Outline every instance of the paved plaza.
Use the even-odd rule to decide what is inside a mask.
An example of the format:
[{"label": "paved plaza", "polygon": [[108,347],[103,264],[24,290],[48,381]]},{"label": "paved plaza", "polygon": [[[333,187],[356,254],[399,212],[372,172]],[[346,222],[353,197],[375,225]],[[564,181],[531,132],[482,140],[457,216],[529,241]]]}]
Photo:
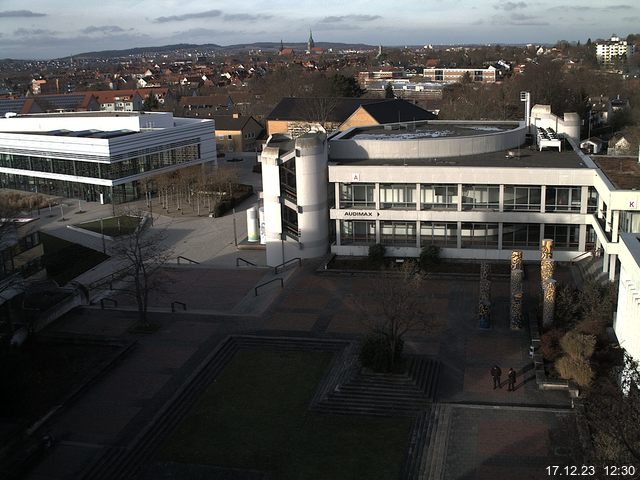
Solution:
[{"label": "paved plaza", "polygon": [[[133,345],[129,353],[85,390],[83,394],[50,420],[47,426],[58,441],[26,477],[35,480],[96,478],[96,467],[115,451],[128,451],[157,418],[157,413],[188,385],[193,374],[230,334],[247,334],[266,337],[302,337],[349,340],[358,339],[368,330],[355,299],[370,293],[372,277],[317,274],[318,262],[308,262],[283,274],[284,289],[275,283],[256,296],[253,288],[276,277],[272,269],[265,268],[264,251],[237,251],[233,236],[233,215],[217,218],[158,216],[153,228],[165,228],[174,253],[198,261],[198,265],[173,265],[167,269],[166,291],[152,295],[150,313],[160,329],[148,335],[129,333],[137,318],[134,305],[113,291],[119,307],[102,310],[98,305],[76,309],[48,327],[44,335],[117,339]],[[490,330],[479,330],[476,314],[478,298],[478,279],[454,279],[428,278],[424,281],[425,315],[439,327],[429,332],[414,331],[406,339],[406,352],[437,358],[442,366],[434,401],[443,407],[446,429],[438,433],[440,445],[440,479],[464,480],[528,478],[545,478],[544,466],[565,461],[567,437],[574,437],[575,417],[567,393],[538,391],[528,354],[529,330],[511,331],[508,325],[508,278],[495,278],[492,285],[492,322]],[[55,218],[44,218],[44,230],[87,246],[101,248],[100,240],[68,229]],[[504,387],[494,391],[489,371],[493,363],[502,366]],[[110,213],[111,206],[92,206],[92,211],[77,215],[86,221]],[[512,366],[518,373],[515,392],[506,390],[506,371]],[[530,295],[537,291],[537,273],[530,268],[525,286]],[[85,280],[108,274],[109,260],[85,275]],[[237,213],[236,235],[245,236],[244,211]],[[236,257],[248,258],[259,267],[236,267]],[[177,300],[184,303],[188,310],[171,313],[171,302]]]}]

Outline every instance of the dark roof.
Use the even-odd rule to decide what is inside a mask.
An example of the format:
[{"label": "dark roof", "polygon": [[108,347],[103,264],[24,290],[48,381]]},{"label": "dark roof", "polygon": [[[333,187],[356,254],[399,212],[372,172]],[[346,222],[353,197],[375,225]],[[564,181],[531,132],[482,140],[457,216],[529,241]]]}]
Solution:
[{"label": "dark roof", "polygon": [[364,105],[361,107],[365,110],[380,124],[399,122],[425,120],[432,120],[438,118],[434,114],[416,105],[401,99],[393,100]]},{"label": "dark roof", "polygon": [[215,120],[215,130],[230,130],[239,131],[243,129],[250,120],[252,120],[257,123],[257,121],[251,116],[239,116],[235,118],[231,115],[214,115],[210,117]]},{"label": "dark roof", "polygon": [[311,97],[303,98],[285,97],[276,106],[267,117],[267,120],[277,120],[294,121],[298,120],[315,121],[322,120],[319,118],[312,118],[327,113],[326,121],[342,123],[362,105],[372,103],[380,102],[380,99],[372,98],[349,98]]}]

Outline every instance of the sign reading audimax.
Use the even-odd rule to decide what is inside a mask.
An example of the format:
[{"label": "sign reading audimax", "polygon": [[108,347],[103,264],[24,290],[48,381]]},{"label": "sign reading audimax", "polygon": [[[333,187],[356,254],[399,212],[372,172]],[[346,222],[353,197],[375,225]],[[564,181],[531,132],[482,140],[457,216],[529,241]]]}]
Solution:
[{"label": "sign reading audimax", "polygon": [[[366,211],[361,211],[355,210],[357,211],[345,211],[344,214],[345,217],[353,217],[372,218],[380,216],[380,212]],[[376,215],[373,214],[375,213]]]}]

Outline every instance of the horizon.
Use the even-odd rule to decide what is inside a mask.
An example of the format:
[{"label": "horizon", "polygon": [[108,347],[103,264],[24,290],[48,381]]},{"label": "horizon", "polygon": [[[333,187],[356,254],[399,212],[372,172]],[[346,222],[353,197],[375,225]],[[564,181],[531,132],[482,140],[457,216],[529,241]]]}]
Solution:
[{"label": "horizon", "polygon": [[0,15],[0,57],[27,60],[45,60],[68,57],[88,52],[154,47],[181,43],[230,45],[269,42],[306,43],[311,28],[316,42],[397,46],[411,45],[510,44],[553,44],[560,40],[584,42],[588,39],[607,38],[614,34],[624,37],[635,29],[640,21],[640,5],[604,3],[588,0],[581,2],[569,1],[561,5],[550,2],[532,3],[498,0],[475,2],[464,0],[460,2],[411,1],[402,9],[389,5],[372,5],[361,0],[355,0],[347,6],[329,1],[320,6],[313,2],[297,3],[295,11],[291,7],[292,3],[280,0],[271,3],[268,10],[258,8],[259,4],[250,2],[238,11],[219,2],[160,0],[154,6],[152,15],[143,1],[113,0],[107,4],[89,0],[80,5],[68,0],[34,0],[28,4],[29,10],[19,0],[5,0]]}]

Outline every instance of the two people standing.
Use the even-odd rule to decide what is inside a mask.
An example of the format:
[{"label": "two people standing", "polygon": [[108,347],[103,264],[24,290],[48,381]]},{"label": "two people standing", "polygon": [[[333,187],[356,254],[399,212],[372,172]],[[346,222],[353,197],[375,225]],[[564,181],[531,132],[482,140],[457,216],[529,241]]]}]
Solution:
[{"label": "two people standing", "polygon": [[[490,373],[493,380],[493,389],[502,388],[501,382],[501,378],[502,372],[498,365],[494,365],[491,369]],[[508,381],[508,391],[515,391],[516,373],[514,369],[510,368],[507,375]]]}]

